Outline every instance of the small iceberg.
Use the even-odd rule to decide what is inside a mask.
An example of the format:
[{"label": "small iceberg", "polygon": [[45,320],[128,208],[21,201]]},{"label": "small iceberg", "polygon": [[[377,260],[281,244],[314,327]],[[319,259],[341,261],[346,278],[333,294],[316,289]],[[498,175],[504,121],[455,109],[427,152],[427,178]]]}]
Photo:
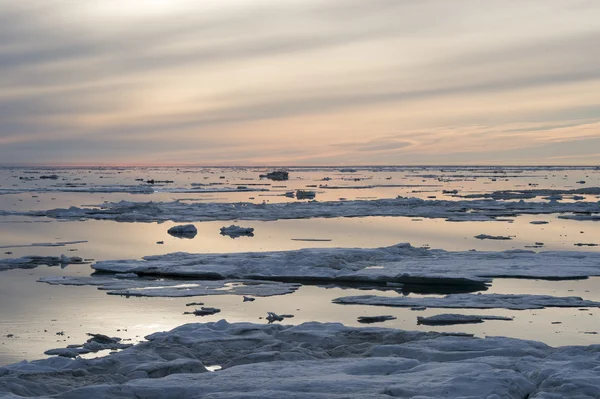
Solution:
[{"label": "small iceberg", "polygon": [[254,228],[248,228],[242,227],[235,225],[231,225],[228,227],[221,227],[220,230],[220,234],[223,235],[227,235],[231,237],[232,238],[236,238],[242,236],[247,236],[251,237],[255,235],[253,234]]}]

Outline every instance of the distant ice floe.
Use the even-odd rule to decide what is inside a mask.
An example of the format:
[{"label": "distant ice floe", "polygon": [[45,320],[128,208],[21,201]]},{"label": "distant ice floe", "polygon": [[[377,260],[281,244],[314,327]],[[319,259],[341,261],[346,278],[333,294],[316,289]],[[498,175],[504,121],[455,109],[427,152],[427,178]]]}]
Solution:
[{"label": "distant ice floe", "polygon": [[6,245],[0,246],[0,249],[16,248],[33,247],[60,247],[68,245],[72,245],[89,242],[85,240],[79,240],[77,241],[70,241],[54,242],[36,243],[28,244]]},{"label": "distant ice floe", "polygon": [[340,297],[333,300],[334,303],[348,305],[352,304],[363,305],[398,307],[453,308],[464,308],[487,309],[499,308],[515,310],[540,309],[551,307],[600,307],[600,302],[585,300],[579,297],[557,297],[544,295],[510,294],[479,294],[451,294],[444,297],[410,297],[406,296],[388,297],[372,295]]},{"label": "distant ice floe", "polygon": [[25,361],[0,368],[0,393],[10,398],[50,396],[62,399],[81,398],[105,398],[158,397],[166,399],[188,397],[211,397],[224,399],[293,397],[298,399],[385,398],[482,398],[493,399],[596,398],[600,381],[600,362],[597,345],[553,348],[538,342],[498,337],[478,338],[380,328],[353,328],[334,323],[306,323],[296,326],[273,324],[261,325],[246,323],[231,324],[222,320],[215,323],[187,324],[168,331],[147,336],[148,341],[101,358],[90,359],[54,357],[30,362]]},{"label": "distant ice floe", "polygon": [[491,193],[482,193],[461,195],[464,198],[489,198],[497,200],[529,199],[546,196],[552,199],[560,199],[562,195],[572,195],[580,198],[573,198],[576,200],[585,199],[579,195],[600,195],[600,187],[585,187],[587,188],[573,189],[538,189],[516,190],[511,190],[495,191]]},{"label": "distant ice floe", "polygon": [[217,254],[211,253],[190,254],[181,252],[162,255],[147,256],[140,260],[121,260],[101,261],[93,264],[92,268],[100,272],[119,273],[130,273],[201,279],[246,279],[307,282],[360,282],[380,284],[393,283],[417,284],[470,285],[482,286],[495,277],[511,277],[561,279],[583,278],[600,275],[600,253],[560,251],[536,252],[524,250],[514,250],[495,252],[463,251],[450,251],[415,247],[405,243],[387,247],[375,248],[311,248],[287,251],[255,252]]},{"label": "distant ice floe", "polygon": [[396,216],[442,218],[453,221],[483,221],[504,220],[509,217],[525,214],[539,215],[557,213],[571,213],[587,217],[600,215],[600,204],[596,202],[513,202],[490,200],[467,200],[453,201],[398,197],[391,199],[361,200],[320,202],[314,201],[303,201],[284,203],[188,203],[179,201],[169,202],[138,202],[122,201],[114,203],[105,203],[86,208],[74,207],[30,212],[2,211],[1,215],[41,216],[59,219],[69,219],[84,220],[88,219],[113,220],[124,222],[144,222],[167,221],[186,222],[224,220],[273,220],[284,219],[383,216]]},{"label": "distant ice floe", "polygon": [[42,265],[49,266],[66,266],[70,264],[86,264],[82,258],[78,257],[69,257],[65,255],[61,255],[60,257],[52,256],[30,256],[15,258],[0,259],[0,271],[20,268],[21,269],[31,269]]},{"label": "distant ice floe", "polygon": [[509,317],[486,315],[474,315],[452,314],[440,314],[428,317],[417,317],[417,324],[436,326],[444,325],[467,324],[482,323],[486,320],[512,321],[513,319]]},{"label": "distant ice floe", "polygon": [[0,188],[0,195],[31,193],[106,193],[151,194],[156,192],[171,193],[218,193],[241,192],[264,192],[269,190],[265,188],[250,187],[246,186],[228,187],[217,187],[208,185],[204,186],[180,187],[169,187],[150,185],[82,185],[74,185],[61,185],[42,187],[30,187]]},{"label": "distant ice floe", "polygon": [[509,240],[513,239],[509,236],[495,236],[484,234],[480,234],[476,236],[474,236],[474,238],[482,240]]},{"label": "distant ice floe", "polygon": [[269,281],[245,280],[212,281],[208,280],[151,280],[139,278],[133,273],[124,278],[118,275],[114,277],[95,276],[89,277],[74,277],[68,276],[44,277],[37,280],[53,285],[95,286],[111,295],[116,295],[142,297],[183,297],[217,295],[250,295],[260,297],[289,294],[294,292],[299,288],[299,284],[285,283]]}]

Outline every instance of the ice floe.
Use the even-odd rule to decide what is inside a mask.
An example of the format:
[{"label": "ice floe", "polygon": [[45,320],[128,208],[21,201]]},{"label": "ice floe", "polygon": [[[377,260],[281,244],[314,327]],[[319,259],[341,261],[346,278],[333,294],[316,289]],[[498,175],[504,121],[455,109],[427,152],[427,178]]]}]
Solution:
[{"label": "ice floe", "polygon": [[167,232],[171,235],[180,238],[194,238],[197,234],[197,229],[193,224],[190,224],[186,225],[180,225],[169,228]]},{"label": "ice floe", "polygon": [[294,292],[299,288],[299,284],[285,283],[269,281],[245,280],[162,280],[152,280],[139,278],[134,274],[124,275],[129,278],[123,278],[124,274],[118,274],[113,277],[100,276],[84,277],[63,276],[55,277],[43,277],[37,280],[53,285],[95,286],[111,295],[117,295],[143,297],[182,297],[216,295],[250,295],[260,297],[289,294]]},{"label": "ice floe", "polygon": [[600,204],[596,202],[568,202],[564,203],[532,202],[519,201],[513,202],[490,200],[468,200],[453,201],[398,197],[391,199],[359,200],[322,202],[314,201],[303,201],[284,203],[186,203],[181,201],[167,202],[138,202],[122,201],[114,203],[105,203],[89,207],[75,207],[23,212],[11,211],[2,211],[0,214],[9,215],[41,216],[60,219],[70,219],[83,220],[88,219],[147,222],[172,220],[178,222],[186,222],[220,220],[274,220],[281,219],[350,217],[373,216],[395,216],[445,218],[454,221],[490,221],[523,214],[536,214],[571,213],[595,216],[600,213]]},{"label": "ice floe", "polygon": [[474,315],[452,314],[440,314],[428,317],[417,317],[417,324],[429,325],[434,326],[444,325],[465,324],[482,323],[486,320],[491,320],[512,321],[513,319],[509,317],[488,315]]},{"label": "ice floe", "polygon": [[134,273],[142,275],[158,275],[202,279],[249,279],[287,281],[310,281],[423,284],[482,285],[495,277],[514,277],[560,279],[581,278],[600,275],[600,253],[560,251],[535,252],[527,250],[513,250],[497,252],[453,251],[413,247],[409,244],[398,244],[393,246],[377,248],[311,248],[287,251],[232,253],[220,254],[207,253],[201,254],[175,253],[145,257],[141,260],[127,260],[101,261],[92,265],[93,269],[103,272],[118,273]]},{"label": "ice floe", "polygon": [[515,199],[528,199],[545,196],[551,197],[565,195],[600,195],[600,187],[585,187],[587,188],[573,189],[539,189],[517,190],[511,190],[495,191],[491,193],[471,194],[462,195],[463,198],[490,198],[498,200]]},{"label": "ice floe", "polygon": [[361,316],[356,319],[360,323],[366,324],[377,323],[396,319],[396,317],[389,315],[384,315],[380,316]]},{"label": "ice floe", "polygon": [[53,256],[30,256],[15,258],[0,259],[0,271],[1,271],[19,268],[24,269],[31,269],[42,265],[49,266],[65,266],[71,264],[80,264],[89,263],[78,257],[70,257],[63,255],[59,257]]},{"label": "ice floe", "polygon": [[73,245],[83,243],[87,243],[87,240],[80,240],[76,241],[68,241],[52,242],[34,243],[28,244],[6,245],[0,246],[0,249],[16,248],[33,247],[60,247],[68,245]]},{"label": "ice floe", "polygon": [[600,307],[600,302],[585,300],[580,297],[557,297],[545,295],[511,294],[452,294],[442,297],[415,297],[405,296],[389,297],[373,295],[351,296],[342,297],[334,299],[333,303],[348,305],[352,304],[363,305],[399,307],[453,308],[467,308],[484,309],[501,308],[514,310],[541,309],[549,307]]},{"label": "ice floe", "polygon": [[[50,396],[62,399],[99,398],[159,397],[164,399],[187,397],[208,397],[225,399],[291,397],[299,399],[318,398],[446,398],[529,399],[597,398],[600,375],[599,345],[553,348],[541,343],[500,337],[478,338],[380,328],[352,328],[337,324],[305,323],[294,327],[275,324],[261,325],[246,323],[230,324],[222,320],[215,323],[183,325],[168,332],[151,334],[147,341],[104,357],[93,359],[71,359],[54,357],[49,359],[18,363],[0,368],[0,392],[10,398]],[[217,367],[222,366],[218,372],[206,372]]]},{"label": "ice floe", "polygon": [[474,238],[482,240],[509,240],[513,239],[509,236],[495,236],[484,234],[480,234],[476,236],[474,236]]}]

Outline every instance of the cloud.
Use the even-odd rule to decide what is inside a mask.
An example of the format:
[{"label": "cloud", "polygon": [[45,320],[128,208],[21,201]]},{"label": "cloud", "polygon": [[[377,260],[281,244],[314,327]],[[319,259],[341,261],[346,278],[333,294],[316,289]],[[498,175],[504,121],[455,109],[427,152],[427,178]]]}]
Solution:
[{"label": "cloud", "polygon": [[[595,15],[600,11],[599,3],[555,0],[523,2],[466,0],[458,3],[442,1],[402,2],[388,0],[277,2],[269,1],[207,2],[167,2],[158,9],[142,8],[144,1],[117,2],[19,1],[0,0],[0,85],[0,161],[7,164],[35,158],[51,163],[79,159],[75,154],[87,147],[90,162],[116,162],[133,159],[139,162],[168,162],[179,158],[191,163],[213,150],[211,161],[229,163],[227,146],[236,151],[239,143],[252,143],[246,155],[235,152],[237,159],[260,163],[261,159],[276,163],[320,161],[339,164],[344,156],[367,163],[390,162],[411,150],[433,163],[462,158],[471,162],[464,150],[499,143],[506,151],[538,148],[540,157],[548,156],[543,147],[557,141],[555,126],[566,126],[560,131],[567,142],[600,135],[580,126],[600,120],[600,102],[595,94],[600,87],[600,53],[595,51],[600,35]],[[165,137],[173,138],[165,148]]]}]

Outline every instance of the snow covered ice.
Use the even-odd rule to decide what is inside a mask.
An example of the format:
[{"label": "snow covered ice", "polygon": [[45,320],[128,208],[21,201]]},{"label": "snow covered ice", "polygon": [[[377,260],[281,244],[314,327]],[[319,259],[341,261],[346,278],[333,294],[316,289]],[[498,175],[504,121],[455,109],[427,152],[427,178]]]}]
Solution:
[{"label": "snow covered ice", "polygon": [[[8,398],[34,397],[77,398],[120,398],[143,397],[178,398],[184,397],[247,398],[291,397],[298,398],[390,398],[486,398],[490,399],[597,398],[600,384],[600,345],[553,348],[541,343],[500,337],[477,338],[379,328],[352,328],[337,324],[306,323],[292,327],[277,324],[259,325],[247,323],[230,324],[223,320],[215,323],[182,325],[169,332],[150,334],[147,341],[107,356],[94,359],[52,358],[15,364],[0,368],[0,390]],[[207,366],[220,365],[222,370],[207,373]]]},{"label": "snow covered ice", "polygon": [[385,283],[405,283],[471,285],[482,285],[495,277],[512,277],[566,279],[600,275],[600,253],[557,251],[537,252],[522,250],[514,250],[494,252],[464,251],[450,251],[413,247],[409,244],[398,244],[393,246],[369,249],[365,248],[311,248],[289,251],[254,252],[223,254],[200,254],[178,253],[145,257],[141,260],[100,261],[91,266],[97,271],[115,273],[134,273],[142,275],[156,275],[187,278],[252,279],[287,281],[323,281]]}]

